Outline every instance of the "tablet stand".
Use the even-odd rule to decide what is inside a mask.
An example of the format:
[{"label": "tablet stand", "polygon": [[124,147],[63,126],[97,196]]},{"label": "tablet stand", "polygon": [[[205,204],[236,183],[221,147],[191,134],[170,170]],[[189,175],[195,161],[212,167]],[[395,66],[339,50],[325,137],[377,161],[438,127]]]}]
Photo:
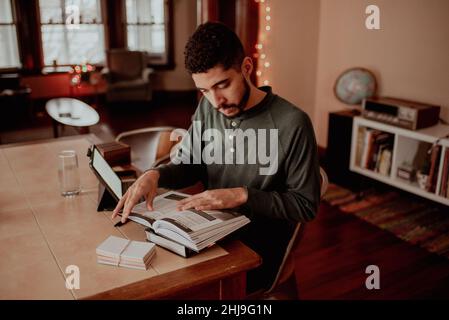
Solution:
[{"label": "tablet stand", "polygon": [[113,211],[116,206],[118,202],[110,193],[104,186],[102,183],[99,183],[99,189],[98,204],[97,211]]}]

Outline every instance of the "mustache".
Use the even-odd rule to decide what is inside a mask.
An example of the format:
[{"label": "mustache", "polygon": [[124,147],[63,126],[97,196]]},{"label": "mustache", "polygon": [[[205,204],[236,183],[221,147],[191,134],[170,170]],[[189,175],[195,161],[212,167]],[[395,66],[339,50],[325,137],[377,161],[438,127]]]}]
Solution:
[{"label": "mustache", "polygon": [[220,104],[217,108],[218,110],[223,109],[225,110],[230,108],[239,107],[235,104]]}]

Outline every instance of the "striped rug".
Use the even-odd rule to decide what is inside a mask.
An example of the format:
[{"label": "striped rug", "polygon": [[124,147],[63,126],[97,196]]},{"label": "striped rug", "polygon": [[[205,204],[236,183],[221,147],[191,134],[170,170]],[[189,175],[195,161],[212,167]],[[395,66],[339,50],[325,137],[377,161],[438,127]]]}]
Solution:
[{"label": "striped rug", "polygon": [[352,214],[378,227],[391,232],[401,239],[424,248],[430,251],[449,258],[449,208],[435,205],[428,201],[402,194],[396,191],[382,191],[368,190],[358,194],[331,183],[323,200],[332,206],[338,206],[341,211],[345,213]]}]

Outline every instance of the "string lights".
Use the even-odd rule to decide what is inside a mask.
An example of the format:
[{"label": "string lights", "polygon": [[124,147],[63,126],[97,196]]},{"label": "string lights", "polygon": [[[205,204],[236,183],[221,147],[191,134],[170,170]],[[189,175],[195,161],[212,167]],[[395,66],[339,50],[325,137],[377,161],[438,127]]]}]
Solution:
[{"label": "string lights", "polygon": [[254,58],[259,60],[257,65],[258,67],[256,74],[259,84],[270,85],[269,74],[269,69],[271,66],[266,50],[266,47],[268,35],[272,29],[271,26],[271,8],[269,5],[268,0],[253,0],[259,4],[259,9],[262,14],[260,15],[264,18],[260,23],[260,29],[258,37],[258,41],[256,45],[255,44],[256,53],[254,53]]}]

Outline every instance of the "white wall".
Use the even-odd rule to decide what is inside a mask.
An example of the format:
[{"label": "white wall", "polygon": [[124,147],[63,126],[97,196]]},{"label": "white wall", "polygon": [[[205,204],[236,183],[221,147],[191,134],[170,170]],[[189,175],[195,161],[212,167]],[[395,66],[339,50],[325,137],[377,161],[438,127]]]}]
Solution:
[{"label": "white wall", "polygon": [[[382,95],[414,100],[445,106],[443,116],[447,119],[449,103],[449,0],[321,0],[317,82],[314,109],[315,116],[314,123],[320,145],[327,146],[327,118],[329,112],[346,108],[344,104],[339,102],[333,95],[333,87],[335,80],[341,72],[348,68],[356,66],[366,67],[374,72],[380,85],[378,93]],[[366,30],[365,25],[365,8],[370,4],[377,4],[380,9],[381,30]]]},{"label": "white wall", "polygon": [[[443,117],[449,121],[449,0],[270,0],[272,29],[267,49],[272,67],[271,74],[273,87],[276,92],[303,109],[311,116],[317,136],[318,144],[325,147],[327,143],[328,112],[348,108],[334,97],[333,90],[334,82],[342,71],[357,66],[368,68],[374,72],[379,84],[379,94],[425,102],[444,106]],[[365,26],[365,8],[371,4],[379,5],[381,14],[381,30],[367,30]]]},{"label": "white wall", "polygon": [[[308,113],[313,121],[314,114],[317,60],[320,2],[316,0],[272,0],[268,2],[271,9],[270,14],[271,31],[267,33],[266,44],[267,58],[271,65],[267,71],[269,80],[274,92],[296,105]],[[260,19],[261,24],[259,29],[264,30],[265,13],[261,11]]]}]

